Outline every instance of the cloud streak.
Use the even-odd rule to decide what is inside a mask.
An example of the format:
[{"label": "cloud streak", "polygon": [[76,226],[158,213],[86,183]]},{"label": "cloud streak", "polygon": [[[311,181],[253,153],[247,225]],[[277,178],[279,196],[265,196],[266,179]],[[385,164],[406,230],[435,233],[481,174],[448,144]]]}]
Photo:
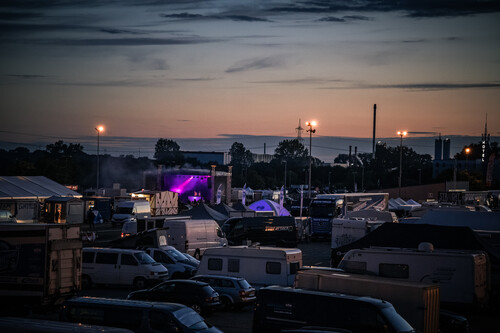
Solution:
[{"label": "cloud streak", "polygon": [[269,68],[282,68],[285,64],[285,60],[284,56],[268,56],[270,57],[258,58],[254,58],[241,61],[228,68],[225,72],[228,73],[234,73],[247,71],[252,70],[257,70]]}]

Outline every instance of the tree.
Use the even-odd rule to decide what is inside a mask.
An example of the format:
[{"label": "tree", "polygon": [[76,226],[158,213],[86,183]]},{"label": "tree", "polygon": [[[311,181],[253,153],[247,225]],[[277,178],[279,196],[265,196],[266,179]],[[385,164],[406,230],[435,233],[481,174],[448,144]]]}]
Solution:
[{"label": "tree", "polygon": [[160,138],[155,145],[155,152],[154,157],[159,163],[168,165],[172,165],[178,163],[182,160],[182,155],[179,153],[180,147],[176,142],[170,139],[166,139]]},{"label": "tree", "polygon": [[275,155],[274,155],[276,159],[285,160],[300,160],[304,159],[308,157],[308,151],[301,142],[297,139],[293,139],[291,140],[284,140],[279,142],[278,146],[275,150]]},{"label": "tree", "polygon": [[249,166],[253,163],[253,159],[252,154],[250,150],[246,149],[242,143],[234,142],[231,147],[230,149],[231,161],[231,165],[235,166],[239,165],[240,166],[244,166],[248,167]]}]

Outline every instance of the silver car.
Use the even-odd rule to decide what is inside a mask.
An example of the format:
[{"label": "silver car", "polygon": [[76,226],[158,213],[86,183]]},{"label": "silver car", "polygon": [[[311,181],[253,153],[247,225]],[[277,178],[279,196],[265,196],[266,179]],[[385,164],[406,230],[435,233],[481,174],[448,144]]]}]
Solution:
[{"label": "silver car", "polygon": [[223,310],[239,309],[247,305],[252,305],[255,301],[256,297],[255,288],[250,285],[247,280],[241,277],[234,277],[218,275],[197,275],[191,278],[191,279],[208,283],[219,295],[221,306]]}]

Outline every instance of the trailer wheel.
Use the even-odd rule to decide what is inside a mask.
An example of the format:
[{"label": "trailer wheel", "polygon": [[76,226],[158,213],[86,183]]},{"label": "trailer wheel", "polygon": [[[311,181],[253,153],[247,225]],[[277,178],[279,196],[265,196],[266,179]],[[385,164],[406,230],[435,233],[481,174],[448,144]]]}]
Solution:
[{"label": "trailer wheel", "polygon": [[92,284],[92,281],[89,275],[83,274],[81,280],[81,286],[82,290],[85,290],[91,288]]},{"label": "trailer wheel", "polygon": [[144,289],[146,286],[146,281],[145,279],[141,277],[138,277],[134,279],[133,285],[135,289]]}]

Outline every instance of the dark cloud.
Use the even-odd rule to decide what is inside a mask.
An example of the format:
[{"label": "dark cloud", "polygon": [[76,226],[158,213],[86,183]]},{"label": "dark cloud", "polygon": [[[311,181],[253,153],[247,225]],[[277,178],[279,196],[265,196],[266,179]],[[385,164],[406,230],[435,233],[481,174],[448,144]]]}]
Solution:
[{"label": "dark cloud", "polygon": [[300,84],[304,84],[319,85],[331,83],[336,82],[348,82],[348,81],[337,79],[330,79],[314,78],[310,77],[312,78],[306,78],[287,80],[280,80],[258,81],[250,81],[250,83],[265,84],[278,84],[282,85],[287,84],[291,85]]},{"label": "dark cloud", "polygon": [[344,16],[341,18],[332,16],[324,17],[320,19],[316,20],[318,21],[323,22],[340,22],[359,21],[369,21],[374,20],[371,18],[366,16],[356,15],[352,15],[348,16]]},{"label": "dark cloud", "polygon": [[37,41],[29,41],[26,43],[34,43],[51,45],[74,46],[137,46],[152,45],[150,46],[159,45],[183,45],[196,44],[211,43],[223,41],[222,39],[197,37],[162,38],[129,38],[109,39],[105,38],[99,39],[52,39]]},{"label": "dark cloud", "polygon": [[255,58],[242,61],[232,66],[224,72],[229,73],[241,72],[251,70],[257,70],[267,68],[279,68],[284,66],[284,56],[269,56],[271,57],[259,58]]},{"label": "dark cloud", "polygon": [[406,16],[415,18],[432,17],[448,17],[470,15],[489,12],[496,12],[500,11],[500,2],[496,0],[490,1],[471,1],[463,0],[459,1],[441,0],[404,0],[400,1],[386,0],[338,1],[333,0],[329,1],[309,1],[295,2],[291,1],[289,5],[271,7],[268,11],[272,12],[287,13],[299,12],[306,13],[334,13],[344,11],[367,12],[377,12],[400,11],[407,12]]},{"label": "dark cloud", "polygon": [[42,13],[28,12],[0,12],[0,20],[11,21],[16,21],[26,19],[39,18],[43,16],[43,14]]},{"label": "dark cloud", "polygon": [[11,74],[13,75],[8,75],[6,76],[12,77],[24,79],[31,79],[46,78],[47,76],[40,75],[26,74]]},{"label": "dark cloud", "polygon": [[365,84],[361,83],[348,86],[347,85],[334,87],[322,88],[320,89],[393,89],[416,90],[430,90],[434,91],[443,90],[470,89],[500,88],[500,82],[485,82],[483,83],[419,83],[397,84],[389,84],[385,85],[381,84]]},{"label": "dark cloud", "polygon": [[194,81],[209,81],[218,80],[215,78],[203,78],[199,77],[201,78],[181,78],[171,79],[174,81]]},{"label": "dark cloud", "polygon": [[270,20],[256,17],[252,17],[243,15],[229,15],[227,16],[220,16],[220,18],[226,19],[230,19],[234,21],[238,21],[255,22],[271,22]]},{"label": "dark cloud", "polygon": [[195,14],[187,13],[183,12],[185,13],[167,14],[160,14],[160,17],[170,18],[181,19],[195,19],[204,18],[204,16],[200,14]]},{"label": "dark cloud", "polygon": [[100,31],[103,32],[111,34],[146,34],[146,32],[130,30],[121,29],[109,28],[101,28]]}]

